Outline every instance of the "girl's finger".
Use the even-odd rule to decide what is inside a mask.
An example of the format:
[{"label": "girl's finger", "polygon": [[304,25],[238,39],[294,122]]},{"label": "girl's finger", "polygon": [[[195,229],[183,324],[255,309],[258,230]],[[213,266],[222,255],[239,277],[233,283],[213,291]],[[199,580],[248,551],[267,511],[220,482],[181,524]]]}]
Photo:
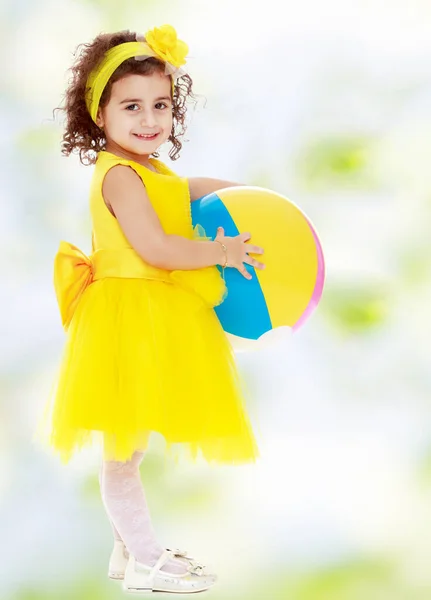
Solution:
[{"label": "girl's finger", "polygon": [[244,242],[250,239],[251,239],[251,233],[247,232],[243,232],[245,233],[240,234],[240,237]]},{"label": "girl's finger", "polygon": [[260,247],[252,245],[247,245],[247,250],[246,250],[248,254],[264,254],[264,249]]},{"label": "girl's finger", "polygon": [[263,269],[265,268],[265,265],[262,263],[250,257],[247,257],[244,261],[244,263],[248,264],[254,267],[254,268]]},{"label": "girl's finger", "polygon": [[243,276],[247,279],[249,280],[253,278],[252,277],[244,266],[241,269],[241,267],[238,269]]}]

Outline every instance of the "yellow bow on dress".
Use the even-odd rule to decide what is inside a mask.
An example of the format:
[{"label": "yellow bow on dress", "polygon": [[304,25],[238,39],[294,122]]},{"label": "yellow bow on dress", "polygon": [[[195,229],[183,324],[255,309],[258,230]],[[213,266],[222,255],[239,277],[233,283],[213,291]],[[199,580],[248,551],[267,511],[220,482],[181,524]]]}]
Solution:
[{"label": "yellow bow on dress", "polygon": [[76,246],[61,240],[59,249],[55,257],[54,264],[54,286],[60,311],[63,327],[67,331],[69,325],[77,305],[85,289],[93,280],[93,270],[91,260],[80,250]]}]

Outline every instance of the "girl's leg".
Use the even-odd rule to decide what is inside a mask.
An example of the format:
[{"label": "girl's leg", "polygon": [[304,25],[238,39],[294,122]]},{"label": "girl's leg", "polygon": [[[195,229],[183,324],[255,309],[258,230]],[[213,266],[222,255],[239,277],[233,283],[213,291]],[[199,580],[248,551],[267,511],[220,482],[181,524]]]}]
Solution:
[{"label": "girl's leg", "polygon": [[[101,493],[105,508],[117,533],[123,541],[128,551],[140,562],[153,567],[165,549],[157,542],[152,525],[139,470],[139,466],[144,456],[144,451],[136,451],[128,462],[106,461],[102,462]],[[186,565],[180,560],[171,560],[161,569],[176,574],[182,574],[186,572]]]},{"label": "girl's leg", "polygon": [[[114,538],[117,541],[122,541],[122,539],[120,535],[112,521],[107,512],[108,519],[110,523],[112,530]],[[99,470],[99,480],[100,490],[104,489],[103,488],[103,461],[102,463]]]}]

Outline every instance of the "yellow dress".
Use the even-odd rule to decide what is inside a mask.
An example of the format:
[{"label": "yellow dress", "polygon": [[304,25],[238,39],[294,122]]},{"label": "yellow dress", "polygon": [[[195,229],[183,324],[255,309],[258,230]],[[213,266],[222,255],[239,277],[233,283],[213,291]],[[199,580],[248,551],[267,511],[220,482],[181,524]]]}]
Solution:
[{"label": "yellow dress", "polygon": [[129,244],[116,219],[107,208],[102,197],[102,182],[109,169],[118,164],[131,166],[141,178],[166,233],[193,239],[200,234],[193,230],[187,179],[178,176],[159,160],[149,159],[156,171],[102,150],[98,155],[90,188],[90,207],[93,229],[92,254],[88,257],[72,244],[63,241],[55,258],[54,282],[61,315],[67,338],[59,370],[39,428],[40,439],[60,454],[62,462],[67,463],[75,452],[97,439],[103,443],[105,459],[127,461],[136,449],[146,448],[151,432],[159,432],[166,442],[167,453],[179,448],[193,460],[201,456],[209,462],[234,464],[254,461],[258,455],[257,445],[244,405],[244,386],[238,374],[232,349],[213,308],[223,300],[226,292],[224,281],[216,267],[185,271],[169,271],[156,268],[144,262]]}]

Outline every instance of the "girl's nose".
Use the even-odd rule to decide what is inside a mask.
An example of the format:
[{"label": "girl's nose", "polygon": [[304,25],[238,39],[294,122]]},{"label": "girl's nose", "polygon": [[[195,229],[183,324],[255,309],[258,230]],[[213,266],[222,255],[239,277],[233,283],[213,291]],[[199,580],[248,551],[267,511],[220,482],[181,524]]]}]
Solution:
[{"label": "girl's nose", "polygon": [[144,124],[148,126],[152,126],[156,124],[156,121],[155,116],[152,110],[148,110],[142,113],[141,124]]}]

